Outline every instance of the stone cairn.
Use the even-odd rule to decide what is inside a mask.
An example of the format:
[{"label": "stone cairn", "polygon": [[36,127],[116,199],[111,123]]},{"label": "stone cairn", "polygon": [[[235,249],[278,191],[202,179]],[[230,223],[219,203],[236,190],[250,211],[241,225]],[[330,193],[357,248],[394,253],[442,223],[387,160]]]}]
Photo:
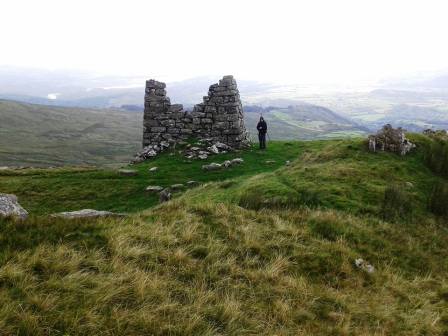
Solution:
[{"label": "stone cairn", "polygon": [[390,124],[387,124],[379,131],[374,135],[370,135],[368,139],[369,143],[369,150],[373,152],[382,151],[387,151],[397,153],[401,155],[405,155],[413,149],[416,146],[408,140],[405,136],[405,131],[401,128],[394,129]]},{"label": "stone cairn", "polygon": [[244,123],[244,116],[237,84],[233,76],[224,76],[218,83],[210,86],[208,95],[204,97],[202,103],[195,105],[192,112],[185,111],[182,104],[172,104],[166,92],[166,84],[152,79],[146,82],[145,98],[143,142],[144,147],[133,162],[141,161],[155,156],[160,152],[176,143],[192,138],[226,145],[233,149],[243,148],[249,144],[249,138]]}]

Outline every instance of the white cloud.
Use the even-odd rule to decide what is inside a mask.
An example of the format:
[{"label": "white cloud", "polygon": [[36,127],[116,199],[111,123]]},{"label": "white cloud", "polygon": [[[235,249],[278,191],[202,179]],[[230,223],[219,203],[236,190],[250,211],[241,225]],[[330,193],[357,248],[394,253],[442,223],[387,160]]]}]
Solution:
[{"label": "white cloud", "polygon": [[0,64],[24,65],[37,67],[83,69],[106,73],[127,74],[178,79],[209,74],[233,74],[241,78],[303,82],[351,82],[397,75],[409,72],[432,70],[448,67],[448,46],[446,42],[448,2],[432,0],[419,1],[403,0],[315,0],[311,1],[289,0],[228,0],[219,2],[202,0],[160,0],[156,1],[48,0],[2,0],[1,5],[0,35],[2,43]]}]

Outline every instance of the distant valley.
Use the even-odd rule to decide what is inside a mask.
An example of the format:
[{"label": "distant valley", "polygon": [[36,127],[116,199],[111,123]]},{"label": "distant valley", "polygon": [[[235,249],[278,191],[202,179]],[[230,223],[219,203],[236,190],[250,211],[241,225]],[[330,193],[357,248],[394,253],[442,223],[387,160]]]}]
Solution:
[{"label": "distant valley", "polygon": [[[2,122],[0,128],[0,166],[100,165],[99,166],[124,163],[128,162],[141,147],[143,113],[137,110],[131,111],[116,109],[93,109],[30,104],[0,99],[0,118]],[[255,141],[257,135],[255,127],[261,113],[269,123],[269,139],[302,139],[348,137],[365,135],[366,130],[326,108],[309,104],[285,107],[276,107],[246,106],[245,121],[251,136]]]}]

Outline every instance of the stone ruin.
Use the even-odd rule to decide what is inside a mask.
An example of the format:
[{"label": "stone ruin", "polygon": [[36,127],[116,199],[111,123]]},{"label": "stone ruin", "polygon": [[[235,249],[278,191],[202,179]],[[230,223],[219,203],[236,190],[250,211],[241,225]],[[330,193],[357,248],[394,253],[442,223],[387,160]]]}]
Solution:
[{"label": "stone ruin", "polygon": [[185,111],[182,104],[171,104],[170,99],[167,95],[166,84],[152,79],[146,82],[143,130],[143,143],[144,149],[137,155],[140,161],[154,156],[165,149],[179,142],[192,138],[225,145],[236,149],[246,147],[249,143],[249,138],[244,123],[244,115],[237,84],[233,76],[224,76],[218,83],[210,86],[207,96],[203,96],[203,102],[194,106],[192,112]]},{"label": "stone ruin", "polygon": [[389,123],[380,130],[374,135],[370,135],[368,139],[369,143],[369,150],[373,152],[381,151],[385,151],[397,153],[401,155],[405,155],[413,149],[416,146],[408,140],[405,136],[405,130],[400,127],[395,130]]}]

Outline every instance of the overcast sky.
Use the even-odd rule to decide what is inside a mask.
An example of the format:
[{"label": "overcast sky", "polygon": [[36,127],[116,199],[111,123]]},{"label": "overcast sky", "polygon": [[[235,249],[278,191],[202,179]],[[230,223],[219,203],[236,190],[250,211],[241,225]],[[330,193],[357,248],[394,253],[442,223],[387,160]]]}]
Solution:
[{"label": "overcast sky", "polygon": [[160,0],[156,1],[116,0],[0,0],[0,65],[12,65],[48,68],[81,69],[104,73],[178,79],[205,75],[234,74],[237,78],[297,82],[356,82],[425,71],[448,69],[448,1],[378,0],[306,0],[253,0]]}]

